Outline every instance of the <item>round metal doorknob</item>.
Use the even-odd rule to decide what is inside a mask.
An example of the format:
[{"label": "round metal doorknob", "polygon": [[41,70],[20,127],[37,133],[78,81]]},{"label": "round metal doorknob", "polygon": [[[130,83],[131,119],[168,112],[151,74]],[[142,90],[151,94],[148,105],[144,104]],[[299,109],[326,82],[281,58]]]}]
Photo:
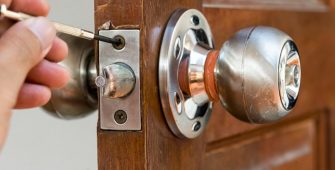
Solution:
[{"label": "round metal doorknob", "polygon": [[65,67],[70,72],[71,78],[65,87],[60,89],[56,89],[52,90],[52,95],[50,100],[48,104],[43,107],[47,112],[54,116],[58,118],[65,119],[75,119],[84,117],[94,112],[97,108],[98,103],[97,98],[97,90],[95,85],[95,81],[97,74],[94,56],[93,46],[93,42],[64,34],[57,35],[66,42],[70,48],[69,49],[69,53],[65,60],[60,63],[59,64]]},{"label": "round metal doorknob", "polygon": [[130,94],[133,90],[135,86],[136,80],[136,79],[135,75],[130,66],[127,65],[123,63],[115,63],[110,65],[103,68],[103,75],[96,78],[96,84],[97,86],[102,88],[103,90],[103,96],[109,98],[121,98],[126,96]]},{"label": "round metal doorknob", "polygon": [[225,42],[218,55],[208,55],[207,62],[212,62],[209,60],[215,60],[215,66],[205,68],[214,70],[207,70],[215,74],[206,76],[214,76],[215,82],[205,82],[205,84],[212,87],[207,87],[209,95],[215,100],[219,99],[221,103],[232,115],[241,120],[253,123],[263,123],[275,121],[285,116],[294,106],[297,100],[300,86],[301,71],[298,51],[296,46],[292,39],[284,33],[274,28],[258,26],[244,29],[238,32],[231,38]]},{"label": "round metal doorknob", "polygon": [[278,120],[286,115],[295,106],[298,96],[300,85],[301,72],[299,54],[295,43],[288,35],[277,29],[269,27],[259,26],[242,29],[224,43],[221,49],[215,50],[213,36],[210,27],[204,15],[199,11],[192,9],[187,10],[179,9],[172,15],[167,26],[162,42],[160,54],[159,73],[160,92],[161,102],[165,117],[170,128],[174,134],[180,137],[194,138],[200,135],[204,129],[211,114],[213,102],[219,102],[234,116],[243,121],[251,123],[265,123]]},{"label": "round metal doorknob", "polygon": [[[179,69],[179,81],[180,87],[185,94],[189,94],[192,98],[194,103],[201,106],[210,101],[220,101],[223,106],[234,116],[239,119],[251,123],[265,123],[278,120],[286,115],[294,106],[297,100],[300,84],[301,72],[299,55],[296,45],[290,37],[281,31],[274,28],[259,26],[257,27],[252,27],[241,30],[228,40],[224,44],[220,51],[205,48],[201,43],[195,44],[187,59],[182,60]],[[192,33],[187,36],[193,36]]]},{"label": "round metal doorknob", "polygon": [[76,119],[84,117],[92,113],[97,110],[99,101],[98,100],[97,86],[103,90],[102,96],[110,99],[123,98],[127,97],[134,89],[136,82],[136,77],[131,67],[122,62],[116,62],[102,68],[103,72],[102,74],[98,76],[95,59],[94,57],[93,42],[64,34],[59,34],[59,37],[65,41],[69,47],[69,53],[65,60],[59,63],[61,65],[69,70],[71,78],[67,84],[62,88],[52,90],[52,95],[50,100],[47,105],[42,107],[52,115],[62,119]]}]

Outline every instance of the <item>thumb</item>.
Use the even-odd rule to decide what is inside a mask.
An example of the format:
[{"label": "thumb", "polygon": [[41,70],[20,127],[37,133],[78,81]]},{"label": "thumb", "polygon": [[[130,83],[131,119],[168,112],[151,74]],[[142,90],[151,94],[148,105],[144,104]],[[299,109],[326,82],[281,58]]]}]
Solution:
[{"label": "thumb", "polygon": [[46,19],[42,17],[31,19],[24,21],[18,23],[11,27],[8,31],[4,33],[0,39],[0,66],[1,70],[0,75],[0,80],[2,80],[0,84],[0,108],[5,108],[10,109],[14,107],[16,98],[21,87],[24,82],[27,75],[31,68],[38,64],[48,52],[56,35],[56,31],[51,22]]}]

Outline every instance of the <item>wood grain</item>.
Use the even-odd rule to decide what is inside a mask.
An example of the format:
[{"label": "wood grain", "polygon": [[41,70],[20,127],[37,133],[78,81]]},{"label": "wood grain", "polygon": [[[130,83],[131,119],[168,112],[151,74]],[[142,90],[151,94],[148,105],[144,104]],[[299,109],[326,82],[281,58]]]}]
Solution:
[{"label": "wood grain", "polygon": [[97,28],[101,27],[104,23],[109,22],[111,22],[114,26],[123,27],[135,27],[133,26],[139,27],[142,22],[142,0],[95,0],[95,24],[96,28]]},{"label": "wood grain", "polygon": [[228,8],[233,9],[231,8],[238,9],[252,9],[273,10],[280,10],[301,11],[317,11],[319,12],[328,10],[331,4],[328,0],[204,0],[204,4],[203,2],[204,7],[209,8]]},{"label": "wood grain", "polygon": [[237,139],[233,139],[219,143],[214,146],[209,146],[209,150],[206,155],[205,161],[206,163],[203,169],[218,169],[223,168],[231,170],[250,169],[283,169],[292,168],[293,163],[296,169],[317,169],[317,161],[316,157],[318,154],[316,149],[313,144],[316,143],[318,130],[314,119],[309,119],[298,123],[288,124],[288,125],[275,128],[271,131],[266,131],[258,132],[258,134],[253,134],[246,138]]}]

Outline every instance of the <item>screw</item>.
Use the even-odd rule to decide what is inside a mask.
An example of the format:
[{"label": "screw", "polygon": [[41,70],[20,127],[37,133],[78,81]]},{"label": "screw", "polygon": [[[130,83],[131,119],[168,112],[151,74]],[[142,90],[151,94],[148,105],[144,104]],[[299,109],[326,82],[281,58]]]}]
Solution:
[{"label": "screw", "polygon": [[124,124],[127,120],[127,116],[126,112],[122,110],[119,110],[115,112],[114,117],[115,121],[119,124]]},{"label": "screw", "polygon": [[118,50],[122,50],[125,46],[125,41],[124,37],[123,37],[119,35],[115,36],[113,39],[116,41],[118,42],[112,44],[114,48]]},{"label": "screw", "polygon": [[106,83],[106,79],[103,77],[102,76],[98,76],[95,80],[95,82],[96,86],[102,88],[100,87],[104,87]]},{"label": "screw", "polygon": [[198,26],[200,24],[200,20],[199,17],[194,15],[193,17],[192,15],[192,21],[195,26]]},{"label": "screw", "polygon": [[199,130],[200,130],[201,126],[201,123],[198,121],[194,123],[192,129],[193,127],[193,131],[196,132]]}]

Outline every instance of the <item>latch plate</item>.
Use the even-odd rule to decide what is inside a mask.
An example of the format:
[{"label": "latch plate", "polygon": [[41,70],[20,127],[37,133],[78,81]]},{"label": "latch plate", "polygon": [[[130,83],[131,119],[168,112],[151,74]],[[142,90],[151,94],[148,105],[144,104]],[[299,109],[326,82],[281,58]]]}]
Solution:
[{"label": "latch plate", "polygon": [[99,92],[98,96],[99,102],[100,128],[104,130],[141,130],[141,119],[140,96],[140,30],[100,30],[99,34],[107,37],[111,37],[120,36],[124,38],[125,44],[124,48],[120,49],[116,49],[112,44],[101,42],[99,42],[99,55],[97,63],[99,72],[98,74],[99,76],[103,74],[103,68],[112,64],[117,63],[123,63],[128,65],[132,70],[136,78],[135,86],[132,92],[127,96],[120,98],[110,98],[103,95],[103,88],[99,88]]}]

